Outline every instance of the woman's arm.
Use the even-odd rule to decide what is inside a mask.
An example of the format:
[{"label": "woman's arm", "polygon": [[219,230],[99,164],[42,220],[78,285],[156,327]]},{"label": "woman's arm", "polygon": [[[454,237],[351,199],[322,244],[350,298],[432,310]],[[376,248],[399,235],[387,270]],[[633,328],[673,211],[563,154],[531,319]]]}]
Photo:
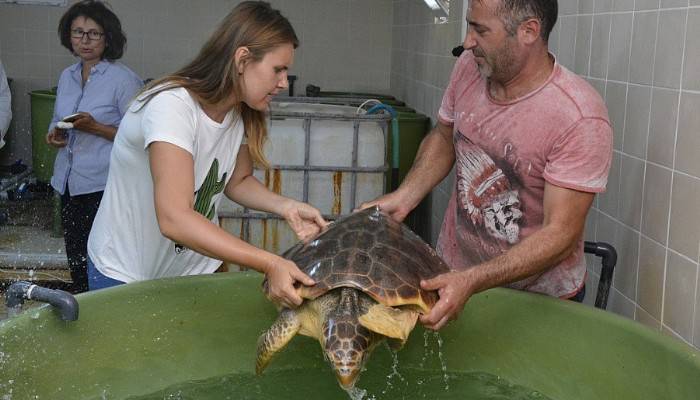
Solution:
[{"label": "woman's arm", "polygon": [[315,282],[299,270],[293,262],[255,247],[230,234],[194,210],[194,161],[191,154],[178,146],[165,142],[154,142],[148,147],[151,171],[154,187],[154,200],[157,220],[162,234],[166,237],[199,253],[224,261],[247,266],[267,275],[270,285],[270,296],[272,300],[289,307],[300,304],[301,300],[293,285],[297,280],[306,285],[311,285]]},{"label": "woman's arm", "polygon": [[274,193],[253,176],[253,165],[247,145],[242,145],[237,156],[234,172],[225,189],[225,195],[234,201],[246,207],[277,214],[284,217],[300,240],[306,240],[314,236],[328,224],[317,209],[305,203]]}]

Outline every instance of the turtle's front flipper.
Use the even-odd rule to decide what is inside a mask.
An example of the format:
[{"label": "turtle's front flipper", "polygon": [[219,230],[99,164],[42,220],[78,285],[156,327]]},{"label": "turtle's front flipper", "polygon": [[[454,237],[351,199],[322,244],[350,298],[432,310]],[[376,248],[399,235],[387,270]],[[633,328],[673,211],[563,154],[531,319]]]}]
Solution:
[{"label": "turtle's front flipper", "polygon": [[390,338],[397,339],[403,344],[407,339],[418,319],[418,313],[412,309],[406,308],[401,309],[385,306],[381,304],[375,304],[368,308],[367,312],[358,318],[359,322],[365,327],[370,330],[381,334]]},{"label": "turtle's front flipper", "polygon": [[301,324],[295,310],[283,309],[280,313],[277,319],[271,327],[259,337],[257,347],[256,374],[261,374],[276,353],[285,347],[291,339],[296,335],[300,328]]}]

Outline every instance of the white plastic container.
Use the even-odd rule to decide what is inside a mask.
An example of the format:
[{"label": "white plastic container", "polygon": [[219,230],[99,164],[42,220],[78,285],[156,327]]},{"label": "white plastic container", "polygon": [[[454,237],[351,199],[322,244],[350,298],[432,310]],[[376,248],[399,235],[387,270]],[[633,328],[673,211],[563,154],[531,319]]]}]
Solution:
[{"label": "white plastic container", "polygon": [[[292,103],[273,103],[268,141],[265,148],[265,155],[273,168],[268,171],[255,170],[255,176],[272,190],[283,195],[307,202],[316,207],[325,215],[340,215],[349,213],[363,202],[373,199],[384,193],[386,168],[386,125],[389,117],[356,115],[354,107],[314,104]],[[225,198],[218,211],[222,226],[226,230],[256,246],[278,254],[295,244],[297,239],[284,220],[270,219],[268,215],[256,214]],[[355,132],[357,125],[357,137],[355,146]],[[355,147],[357,156],[352,155]]]}]

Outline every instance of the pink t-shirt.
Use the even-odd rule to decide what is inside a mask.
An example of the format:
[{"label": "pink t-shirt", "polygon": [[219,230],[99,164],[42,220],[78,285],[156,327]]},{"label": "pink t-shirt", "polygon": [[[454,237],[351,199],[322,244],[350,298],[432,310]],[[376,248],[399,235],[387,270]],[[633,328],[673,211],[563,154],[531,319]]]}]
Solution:
[{"label": "pink t-shirt", "polygon": [[[454,188],[445,216],[438,243],[438,251],[452,268],[464,269],[494,258],[539,229],[543,222],[543,199],[545,182],[562,187],[587,192],[601,192],[605,190],[612,154],[612,132],[605,105],[596,91],[583,79],[556,63],[549,79],[538,89],[518,99],[505,103],[496,102],[489,96],[485,79],[481,78],[471,51],[465,51],[456,63],[439,111],[439,118],[444,123],[454,125],[453,137],[456,159]],[[540,274],[509,285],[514,288],[561,297],[569,297],[579,291],[584,282],[586,271],[582,239],[577,250],[560,264]]]}]

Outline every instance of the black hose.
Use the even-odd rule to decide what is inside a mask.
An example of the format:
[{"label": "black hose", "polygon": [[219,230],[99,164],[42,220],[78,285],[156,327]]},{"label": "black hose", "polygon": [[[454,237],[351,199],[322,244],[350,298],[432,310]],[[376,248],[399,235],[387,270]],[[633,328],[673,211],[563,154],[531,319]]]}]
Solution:
[{"label": "black hose", "polygon": [[611,286],[614,269],[617,261],[617,252],[613,246],[604,242],[584,242],[584,252],[597,255],[602,258],[602,265],[595,304],[595,307],[603,309],[607,308],[607,302],[609,294],[609,290]]}]

